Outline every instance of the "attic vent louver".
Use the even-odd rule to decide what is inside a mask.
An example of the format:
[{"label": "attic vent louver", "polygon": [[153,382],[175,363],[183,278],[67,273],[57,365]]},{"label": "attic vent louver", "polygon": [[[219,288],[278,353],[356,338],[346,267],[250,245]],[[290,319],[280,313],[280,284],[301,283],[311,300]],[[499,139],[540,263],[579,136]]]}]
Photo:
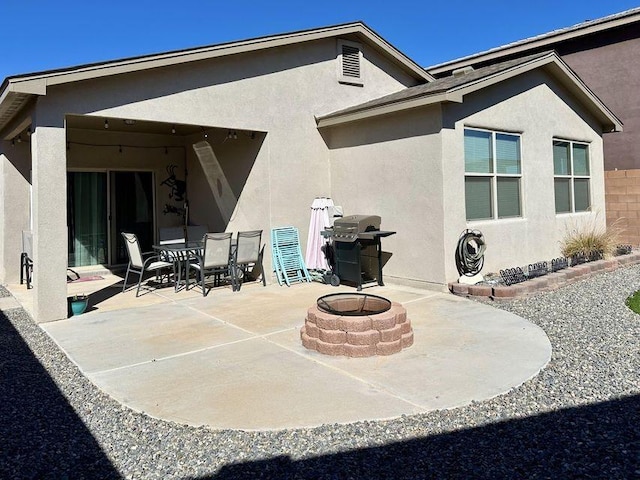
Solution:
[{"label": "attic vent louver", "polygon": [[471,73],[475,69],[471,66],[466,66],[455,70],[453,70],[452,75],[455,77],[457,77]]},{"label": "attic vent louver", "polygon": [[362,59],[363,57],[361,44],[349,40],[338,39],[337,44],[337,52],[338,82],[345,84],[363,86],[363,82]]},{"label": "attic vent louver", "polygon": [[360,51],[357,47],[353,47],[348,45],[342,45],[342,72],[343,76],[347,77],[360,78]]}]

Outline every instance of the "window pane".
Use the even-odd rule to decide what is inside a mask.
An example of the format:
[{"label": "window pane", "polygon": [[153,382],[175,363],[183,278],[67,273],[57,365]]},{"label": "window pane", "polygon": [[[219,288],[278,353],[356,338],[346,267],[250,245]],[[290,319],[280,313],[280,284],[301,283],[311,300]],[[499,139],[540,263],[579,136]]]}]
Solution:
[{"label": "window pane", "polygon": [[573,163],[574,175],[582,175],[586,176],[589,175],[588,149],[588,145],[574,144],[573,147]]},{"label": "window pane", "polygon": [[492,158],[491,132],[487,132],[472,130],[465,130],[464,134],[465,138],[465,172],[470,173],[493,173]]},{"label": "window pane", "polygon": [[554,179],[555,195],[555,203],[556,213],[566,213],[571,211],[570,196],[570,179],[559,179]]},{"label": "window pane", "polygon": [[576,212],[581,211],[586,211],[590,208],[589,193],[589,179],[574,179],[575,210]]},{"label": "window pane", "polygon": [[569,167],[569,142],[555,141],[553,143],[554,171],[554,175],[568,175],[571,173]]},{"label": "window pane", "polygon": [[498,218],[513,217],[517,217],[521,215],[520,210],[520,178],[509,178],[503,177],[497,179],[497,192],[498,214]]},{"label": "window pane", "polygon": [[500,134],[496,134],[496,149],[497,173],[508,174],[520,174],[520,138],[514,135]]},{"label": "window pane", "polygon": [[465,194],[466,214],[467,220],[484,219],[488,219],[493,217],[491,202],[491,178],[481,177],[465,177]]}]

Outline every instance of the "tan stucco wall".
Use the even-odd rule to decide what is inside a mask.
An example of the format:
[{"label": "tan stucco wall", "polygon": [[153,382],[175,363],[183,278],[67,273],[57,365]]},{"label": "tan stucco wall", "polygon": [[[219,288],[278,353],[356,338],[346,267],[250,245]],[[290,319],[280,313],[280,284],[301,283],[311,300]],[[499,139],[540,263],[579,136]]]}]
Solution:
[{"label": "tan stucco wall", "polygon": [[[443,104],[442,108],[431,107],[327,129],[325,136],[331,149],[332,197],[345,207],[345,214],[376,214],[382,216],[382,228],[399,232],[394,236],[383,240],[383,248],[394,254],[385,269],[385,276],[428,286],[456,280],[455,250],[459,236],[466,228],[482,230],[488,245],[483,273],[496,272],[502,268],[520,266],[536,261],[549,260],[560,255],[560,241],[567,229],[582,224],[605,225],[602,140],[596,123],[550,78],[541,72],[534,72],[466,96],[462,104]],[[522,163],[522,218],[467,222],[464,195],[464,126],[521,133]],[[552,141],[555,137],[590,143],[592,213],[555,215]]]},{"label": "tan stucco wall", "polygon": [[393,254],[384,269],[384,276],[414,281],[423,285],[442,283],[444,278],[443,247],[443,171],[440,136],[441,116],[439,105],[426,109],[421,109],[346,125],[328,130],[325,135],[331,148],[331,194],[335,203],[343,206],[345,215],[361,214],[382,216],[381,229],[398,232],[393,236],[382,239],[383,250]]},{"label": "tan stucco wall", "polygon": [[[264,228],[288,225],[299,227],[304,250],[310,214],[310,204],[315,196],[330,194],[328,150],[316,126],[314,116],[345,108],[415,84],[416,80],[396,68],[364,44],[363,87],[344,85],[337,82],[336,39],[328,39],[249,54],[237,55],[179,66],[48,88],[47,95],[39,98],[36,109],[38,120],[36,128],[47,130],[46,139],[56,137],[51,144],[40,143],[38,161],[44,172],[55,171],[57,202],[65,206],[64,176],[66,164],[64,118],[68,114],[143,120],[266,133],[244,186],[238,194],[239,200],[229,230]],[[66,229],[57,228],[48,233],[47,241],[57,258],[66,259]],[[40,284],[44,286],[64,276],[64,266],[60,262],[40,268]],[[38,321],[60,318],[59,314],[36,309]],[[193,213],[193,220],[215,220],[215,215]],[[61,305],[64,295],[56,290],[50,300]],[[188,148],[187,167],[195,167],[195,160]],[[198,199],[197,179],[193,176],[189,180]],[[64,224],[64,207],[60,214],[52,217]],[[46,226],[42,216],[37,228]],[[52,195],[43,191],[42,199]],[[204,208],[217,208],[211,203]]]},{"label": "tan stucco wall", "polygon": [[[270,202],[272,226],[293,225],[301,229],[301,237],[306,238],[310,204],[315,196],[329,194],[328,152],[315,125],[314,116],[343,108],[397,90],[415,81],[399,73],[371,50],[364,48],[364,88],[337,83],[336,40],[326,40],[246,55],[229,57],[210,62],[200,62],[175,68],[81,83],[52,90],[52,95],[44,98],[39,107],[66,112],[217,127],[248,131],[267,132],[267,138],[253,167],[271,174],[262,179],[268,183],[271,194],[264,198]],[[241,195],[239,207],[248,213],[247,223],[263,222],[263,212],[250,213],[251,209],[243,207]]]},{"label": "tan stucco wall", "polygon": [[30,174],[31,166],[30,143],[26,142],[12,144],[8,141],[1,141],[0,147],[0,163],[0,237],[2,241],[0,245],[0,283],[17,283],[20,275],[19,262],[22,245],[22,230],[30,230]]},{"label": "tan stucco wall", "polygon": [[[467,97],[462,105],[450,105],[445,110],[445,129],[443,133],[443,157],[446,199],[445,244],[446,281],[455,280],[458,275],[454,261],[454,253],[459,236],[465,228],[481,230],[488,244],[483,273],[496,272],[503,268],[527,265],[532,262],[548,260],[560,256],[560,241],[567,229],[583,224],[605,225],[602,139],[595,122],[588,123],[580,117],[589,118],[553,81],[541,72],[531,72],[505,84],[500,84],[484,90],[479,94]],[[464,126],[477,127],[521,134],[522,172],[522,218],[466,222],[464,196]],[[555,215],[552,141],[554,137],[590,143],[591,197],[593,212]]]}]

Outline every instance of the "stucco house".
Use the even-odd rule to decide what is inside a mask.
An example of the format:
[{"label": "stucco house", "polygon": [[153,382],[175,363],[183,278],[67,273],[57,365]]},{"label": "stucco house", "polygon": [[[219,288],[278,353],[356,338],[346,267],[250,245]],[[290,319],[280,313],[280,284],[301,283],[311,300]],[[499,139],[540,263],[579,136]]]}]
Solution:
[{"label": "stucco house", "polygon": [[428,72],[438,78],[449,76],[453,70],[469,66],[477,68],[550,50],[554,50],[619,117],[625,125],[624,133],[604,136],[605,193],[607,222],[623,229],[621,242],[640,246],[640,203],[638,197],[640,186],[640,98],[638,93],[640,86],[640,8],[635,8],[612,15],[591,20],[498,47],[427,68]]},{"label": "stucco house", "polygon": [[[34,316],[39,323],[66,317],[66,266],[119,265],[126,261],[119,232],[134,228],[147,246],[157,240],[159,227],[180,225],[186,209],[190,223],[206,226],[209,231],[234,231],[294,225],[305,239],[312,199],[328,195],[349,214],[380,214],[383,229],[398,231],[383,246],[394,255],[385,267],[385,279],[426,288],[440,288],[457,277],[453,256],[459,234],[468,227],[482,230],[489,244],[485,266],[487,271],[555,257],[565,228],[577,222],[600,222],[597,212],[604,209],[603,133],[622,129],[621,122],[556,53],[546,52],[476,70],[464,69],[437,80],[361,22],[218,45],[9,77],[0,86],[0,282],[17,282],[22,230],[33,231],[34,277]],[[557,206],[567,203],[569,213],[557,213]],[[571,173],[556,171],[572,164]]]}]

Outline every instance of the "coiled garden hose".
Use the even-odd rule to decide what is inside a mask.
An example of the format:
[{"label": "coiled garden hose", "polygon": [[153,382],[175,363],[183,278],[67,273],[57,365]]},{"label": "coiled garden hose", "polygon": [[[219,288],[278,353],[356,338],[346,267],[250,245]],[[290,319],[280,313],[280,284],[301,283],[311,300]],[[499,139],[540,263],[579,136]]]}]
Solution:
[{"label": "coiled garden hose", "polygon": [[483,235],[480,231],[467,229],[461,235],[458,241],[455,257],[457,270],[460,275],[473,276],[480,272],[484,263],[484,253],[486,249],[486,245],[484,240]]}]

